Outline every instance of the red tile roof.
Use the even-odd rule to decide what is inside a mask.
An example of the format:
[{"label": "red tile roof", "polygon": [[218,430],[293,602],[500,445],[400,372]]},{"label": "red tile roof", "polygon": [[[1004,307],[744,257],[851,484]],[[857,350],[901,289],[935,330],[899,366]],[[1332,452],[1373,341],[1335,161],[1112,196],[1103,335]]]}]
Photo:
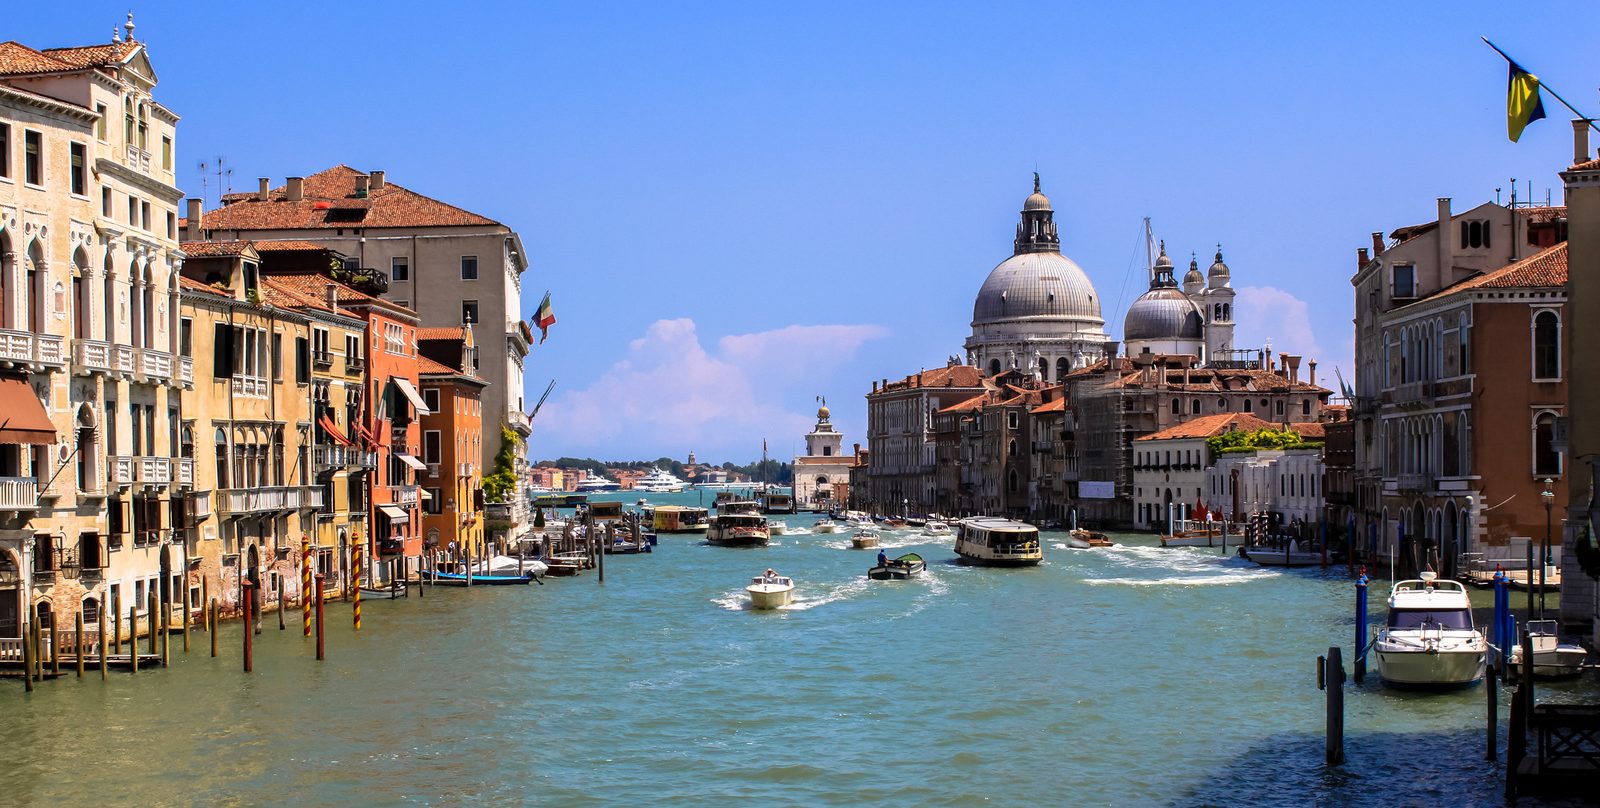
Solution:
[{"label": "red tile roof", "polygon": [[465,338],[465,326],[456,326],[454,327],[426,327],[418,329],[417,336],[418,341],[433,340],[459,340]]},{"label": "red tile roof", "polygon": [[1560,288],[1566,285],[1568,274],[1568,256],[1567,243],[1563,242],[1506,266],[1468,279],[1441,290],[1423,300],[1429,300],[1471,289],[1490,288]]},{"label": "red tile roof", "polygon": [[361,305],[372,305],[391,310],[403,312],[415,318],[415,312],[385,300],[371,296],[321,275],[311,274],[274,274],[267,277],[282,288],[319,301],[325,301],[327,287],[331,285],[335,289],[336,303],[342,307]]},{"label": "red tile roof", "polygon": [[104,66],[123,62],[141,45],[135,41],[106,43],[95,45],[44,49],[43,53],[53,58],[66,63],[75,68],[87,68]]},{"label": "red tile roof", "polygon": [[308,241],[298,240],[256,240],[252,242],[258,252],[272,251],[276,252],[299,251],[318,251],[331,250],[327,246]]},{"label": "red tile roof", "polygon": [[1577,171],[1600,170],[1600,157],[1575,164],[1569,167],[1568,171]]},{"label": "red tile roof", "polygon": [[0,42],[0,75],[23,75],[66,71],[74,68],[71,64],[14,41]]},{"label": "red tile roof", "polygon": [[185,276],[180,275],[179,280],[180,287],[190,290],[222,297],[231,297],[231,294],[225,290],[220,290],[209,285]]},{"label": "red tile roof", "polygon": [[1034,408],[1031,412],[1035,414],[1046,413],[1065,412],[1065,398],[1059,398]]},{"label": "red tile roof", "polygon": [[1320,441],[1325,439],[1326,435],[1325,424],[1318,422],[1297,422],[1289,424],[1289,428],[1305,439],[1315,441]]},{"label": "red tile roof", "polygon": [[251,247],[251,242],[241,240],[216,242],[204,241],[189,241],[180,243],[180,249],[190,258],[201,257],[239,256],[244,254],[247,249]]},{"label": "red tile roof", "polygon": [[356,178],[366,175],[346,165],[339,165],[304,178],[302,200],[295,202],[288,201],[285,187],[273,188],[265,201],[257,200],[252,192],[225,195],[223,207],[202,215],[202,226],[209,230],[246,230],[360,228],[404,228],[434,226],[497,226],[498,222],[415,192],[391,182],[364,198],[356,197]]},{"label": "red tile roof", "polygon": [[426,374],[456,374],[460,372],[425,356],[419,355],[417,358],[419,373]]},{"label": "red tile roof", "polygon": [[986,406],[989,402],[990,396],[989,392],[985,392],[957,404],[949,406],[938,411],[941,413],[953,413],[980,410]]},{"label": "red tile roof", "polygon": [[262,276],[261,281],[261,288],[264,300],[273,305],[285,308],[303,308],[332,313],[349,317],[358,317],[355,313],[341,307],[329,308],[325,295],[312,295],[295,286],[281,282],[284,276]]},{"label": "red tile roof", "polygon": [[1141,441],[1190,438],[1207,438],[1233,431],[1254,431],[1262,429],[1278,428],[1276,425],[1250,414],[1244,413],[1226,413],[1198,417],[1137,439]]},{"label": "red tile roof", "polygon": [[965,365],[953,365],[929,370],[925,370],[907,377],[903,380],[890,382],[882,387],[878,392],[890,392],[924,387],[961,388],[974,388],[983,386],[982,373],[978,368]]}]

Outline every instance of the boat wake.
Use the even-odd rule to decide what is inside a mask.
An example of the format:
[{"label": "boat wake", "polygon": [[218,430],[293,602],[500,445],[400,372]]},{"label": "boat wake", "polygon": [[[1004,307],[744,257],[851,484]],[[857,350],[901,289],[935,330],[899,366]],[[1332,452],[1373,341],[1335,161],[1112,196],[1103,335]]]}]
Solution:
[{"label": "boat wake", "polygon": [[1084,582],[1093,585],[1134,586],[1216,586],[1237,584],[1280,575],[1278,571],[1260,567],[1233,555],[1222,556],[1215,548],[1167,548],[1144,546],[1118,545],[1101,549],[1097,556],[1116,569],[1096,571],[1113,573],[1111,577],[1088,577]]},{"label": "boat wake", "polygon": [[1176,576],[1157,578],[1121,578],[1085,579],[1085,584],[1144,587],[1149,586],[1213,586],[1238,584],[1263,578],[1274,577],[1274,573],[1263,570],[1243,570],[1216,575]]},{"label": "boat wake", "polygon": [[803,585],[796,585],[796,601],[786,606],[779,607],[779,611],[803,611],[839,601],[846,600],[865,591],[869,580],[863,577],[830,587],[816,596],[809,596],[807,591],[816,591],[815,586],[809,588]]}]

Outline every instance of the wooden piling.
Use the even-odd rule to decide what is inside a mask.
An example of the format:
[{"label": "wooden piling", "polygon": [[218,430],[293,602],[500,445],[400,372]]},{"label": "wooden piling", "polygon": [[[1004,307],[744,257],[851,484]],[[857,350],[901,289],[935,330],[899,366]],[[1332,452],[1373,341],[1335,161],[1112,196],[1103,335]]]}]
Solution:
[{"label": "wooden piling", "polygon": [[206,619],[210,627],[208,631],[210,642],[210,656],[215,659],[218,655],[218,645],[216,625],[219,607],[218,602],[214,599],[207,600],[207,614]]},{"label": "wooden piling", "polygon": [[202,618],[205,631],[210,632],[214,629],[211,621],[212,614],[209,607],[212,602],[209,592],[209,579],[202,574],[202,596],[201,601],[203,613]]},{"label": "wooden piling", "polygon": [[24,671],[25,692],[32,692],[34,688],[34,679],[33,675],[34,657],[32,643],[34,628],[33,622],[25,622],[22,631],[22,647]]},{"label": "wooden piling", "polygon": [[250,628],[253,624],[252,616],[253,606],[252,589],[254,584],[246,578],[242,583],[243,598],[242,596],[243,614],[245,622],[243,637],[243,671],[249,673],[253,671],[253,641],[254,631]]},{"label": "wooden piling", "polygon": [[285,610],[284,587],[284,576],[278,574],[276,587],[277,605],[277,614],[280,631],[286,630],[286,626],[284,614]]},{"label": "wooden piling", "polygon": [[1326,709],[1326,725],[1325,756],[1327,765],[1341,765],[1345,760],[1343,725],[1344,710],[1343,688],[1345,673],[1342,664],[1341,647],[1331,646],[1328,651],[1324,678],[1327,692]]},{"label": "wooden piling", "polygon": [[52,623],[48,637],[50,649],[49,654],[51,662],[51,668],[52,676],[59,676],[60,672],[60,650],[59,633],[54,626],[54,617],[52,614]]},{"label": "wooden piling", "polygon": [[318,574],[315,579],[316,597],[315,611],[316,621],[316,659],[320,661],[325,659],[324,622],[324,575]]},{"label": "wooden piling", "polygon": [[1491,666],[1485,677],[1484,687],[1486,694],[1486,761],[1497,761],[1497,706],[1499,683],[1494,666]]},{"label": "wooden piling", "polygon": [[148,595],[146,604],[147,610],[147,623],[149,654],[154,655],[159,654],[158,639],[156,628],[156,622],[158,614],[157,603],[157,594],[152,590]]},{"label": "wooden piling", "polygon": [[359,631],[361,626],[360,578],[363,551],[359,542],[352,545],[352,583],[350,589],[353,590],[351,594],[353,606],[353,620],[354,630]]},{"label": "wooden piling", "polygon": [[106,610],[103,602],[98,612],[98,643],[100,673],[103,681],[108,678],[108,651],[106,643]]},{"label": "wooden piling", "polygon": [[112,649],[113,653],[120,653],[121,641],[120,600],[120,595],[111,599],[111,621],[113,629],[113,644]]},{"label": "wooden piling", "polygon": [[187,589],[182,593],[183,603],[182,607],[183,615],[182,625],[183,631],[183,650],[186,655],[190,650],[190,635],[192,619],[193,616]]},{"label": "wooden piling", "polygon": [[129,641],[130,671],[134,673],[138,672],[139,664],[138,651],[136,638],[137,628],[136,604],[130,604],[129,609]]},{"label": "wooden piling", "polygon": [[[312,595],[312,567],[309,552],[309,541],[302,541],[301,570],[301,596],[303,637],[309,637],[311,633],[312,606],[310,599]],[[316,593],[319,604],[321,600],[320,589]]]},{"label": "wooden piling", "polygon": [[80,606],[75,615],[75,647],[76,675],[80,680],[84,674],[84,619]]},{"label": "wooden piling", "polygon": [[170,590],[160,615],[161,623],[161,650],[163,667],[170,665],[170,656],[171,634],[170,628],[173,609],[173,605]]}]

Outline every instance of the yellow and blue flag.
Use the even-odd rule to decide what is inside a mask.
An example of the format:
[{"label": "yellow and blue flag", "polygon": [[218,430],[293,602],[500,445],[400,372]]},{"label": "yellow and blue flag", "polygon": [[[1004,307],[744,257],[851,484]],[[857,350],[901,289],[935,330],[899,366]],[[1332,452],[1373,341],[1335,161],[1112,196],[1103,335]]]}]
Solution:
[{"label": "yellow and blue flag", "polygon": [[1509,64],[1509,74],[1507,108],[1508,120],[1508,136],[1512,142],[1517,142],[1526,126],[1533,121],[1544,118],[1545,114],[1542,104],[1539,79],[1522,68],[1512,60]]}]

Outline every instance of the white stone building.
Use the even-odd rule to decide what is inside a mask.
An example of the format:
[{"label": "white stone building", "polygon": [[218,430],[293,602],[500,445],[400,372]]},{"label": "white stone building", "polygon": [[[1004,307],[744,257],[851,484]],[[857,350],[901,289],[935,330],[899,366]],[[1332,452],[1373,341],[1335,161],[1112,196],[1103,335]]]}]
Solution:
[{"label": "white stone building", "polygon": [[797,505],[801,507],[811,507],[830,502],[843,504],[834,493],[834,484],[848,486],[850,466],[855,462],[853,456],[842,452],[843,435],[832,427],[828,408],[824,402],[817,412],[817,423],[812,432],[805,436],[807,454],[794,458],[794,494]]},{"label": "white stone building", "polygon": [[1287,526],[1297,521],[1308,524],[1317,524],[1323,516],[1323,463],[1321,449],[1265,450],[1223,454],[1205,473],[1208,508],[1219,509],[1232,521],[1260,512],[1274,513],[1277,524]]}]

